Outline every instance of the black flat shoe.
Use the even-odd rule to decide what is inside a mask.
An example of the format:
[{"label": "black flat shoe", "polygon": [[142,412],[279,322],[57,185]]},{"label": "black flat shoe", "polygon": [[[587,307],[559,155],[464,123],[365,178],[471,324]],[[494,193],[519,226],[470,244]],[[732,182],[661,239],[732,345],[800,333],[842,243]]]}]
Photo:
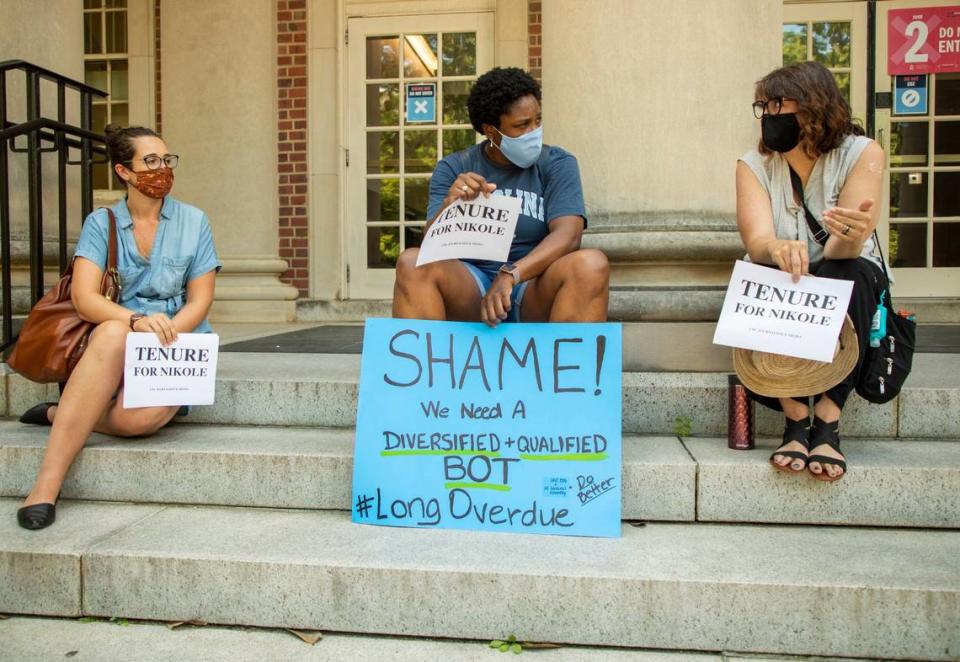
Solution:
[{"label": "black flat shoe", "polygon": [[57,405],[57,403],[51,403],[41,403],[29,409],[19,418],[19,422],[27,424],[46,426],[52,425],[47,415],[50,408]]},{"label": "black flat shoe", "polygon": [[[38,530],[48,527],[54,523],[56,518],[56,503],[40,503],[18,509],[17,514],[18,523],[22,528],[30,530]],[[57,501],[60,495],[58,493]]]}]

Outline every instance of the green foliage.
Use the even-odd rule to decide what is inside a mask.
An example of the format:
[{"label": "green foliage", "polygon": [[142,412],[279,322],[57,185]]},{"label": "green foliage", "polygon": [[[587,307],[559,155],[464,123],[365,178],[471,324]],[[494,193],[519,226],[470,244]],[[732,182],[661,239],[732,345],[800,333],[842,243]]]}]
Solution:
[{"label": "green foliage", "polygon": [[787,65],[807,60],[807,24],[799,23],[801,24],[783,24],[783,64]]},{"label": "green foliage", "polygon": [[399,233],[399,229],[395,228],[382,231],[379,237],[379,252],[382,262],[391,265],[396,265],[397,260],[400,252]]},{"label": "green foliage", "polygon": [[690,435],[692,430],[692,420],[690,416],[680,414],[676,416],[674,420],[674,433],[680,438]]},{"label": "green foliage", "polygon": [[814,59],[829,68],[850,67],[851,63],[851,54],[850,50],[851,38],[851,24],[847,22],[815,22],[813,26],[813,41]]},{"label": "green foliage", "polygon": [[524,645],[516,639],[515,635],[511,634],[504,640],[495,639],[490,642],[489,647],[497,649],[502,653],[511,652],[515,654],[521,654]]}]

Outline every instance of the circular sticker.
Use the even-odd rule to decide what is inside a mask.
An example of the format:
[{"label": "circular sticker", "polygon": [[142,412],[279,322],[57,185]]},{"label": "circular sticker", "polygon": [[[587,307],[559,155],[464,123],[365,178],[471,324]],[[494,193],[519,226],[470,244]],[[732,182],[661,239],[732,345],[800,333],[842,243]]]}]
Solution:
[{"label": "circular sticker", "polygon": [[918,91],[913,89],[907,89],[909,90],[904,90],[901,96],[901,101],[902,105],[908,108],[916,107],[920,101],[920,95]]}]

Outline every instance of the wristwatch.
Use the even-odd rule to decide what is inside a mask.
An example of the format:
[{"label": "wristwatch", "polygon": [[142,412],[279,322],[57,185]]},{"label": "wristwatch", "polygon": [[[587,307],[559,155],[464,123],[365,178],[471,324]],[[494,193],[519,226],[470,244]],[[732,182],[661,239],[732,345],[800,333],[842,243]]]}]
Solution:
[{"label": "wristwatch", "polygon": [[520,272],[519,268],[515,263],[511,262],[507,262],[500,266],[499,271],[500,272],[508,274],[512,276],[514,280],[515,285],[520,282]]},{"label": "wristwatch", "polygon": [[144,319],[147,315],[140,313],[133,313],[130,317],[129,325],[131,329],[134,330],[134,327],[137,321]]}]

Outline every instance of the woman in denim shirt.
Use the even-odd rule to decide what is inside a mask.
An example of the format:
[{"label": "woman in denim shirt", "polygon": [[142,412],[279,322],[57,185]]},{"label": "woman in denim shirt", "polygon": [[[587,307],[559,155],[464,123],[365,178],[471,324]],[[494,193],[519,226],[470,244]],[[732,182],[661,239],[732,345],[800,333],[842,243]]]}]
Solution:
[{"label": "woman in denim shirt", "polygon": [[213,300],[215,275],[221,267],[213,245],[208,219],[201,210],[169,197],[178,157],[170,154],[164,141],[150,129],[139,127],[120,128],[112,125],[106,131],[107,148],[116,177],[127,187],[127,196],[113,207],[117,225],[118,245],[117,265],[123,281],[118,304],[100,295],[100,281],[107,262],[109,220],[107,210],[99,209],[86,218],[75,253],[72,300],[81,318],[98,324],[82,357],[66,385],[58,404],[42,403],[23,414],[21,422],[52,426],[39,474],[17,517],[21,526],[28,529],[43,529],[55,521],[55,504],[67,471],[93,431],[121,437],[149,436],[164,426],[178,413],[178,407],[123,408],[122,388],[126,335],[132,331],[156,333],[165,346],[175,341],[179,333],[212,331],[206,318]]}]

